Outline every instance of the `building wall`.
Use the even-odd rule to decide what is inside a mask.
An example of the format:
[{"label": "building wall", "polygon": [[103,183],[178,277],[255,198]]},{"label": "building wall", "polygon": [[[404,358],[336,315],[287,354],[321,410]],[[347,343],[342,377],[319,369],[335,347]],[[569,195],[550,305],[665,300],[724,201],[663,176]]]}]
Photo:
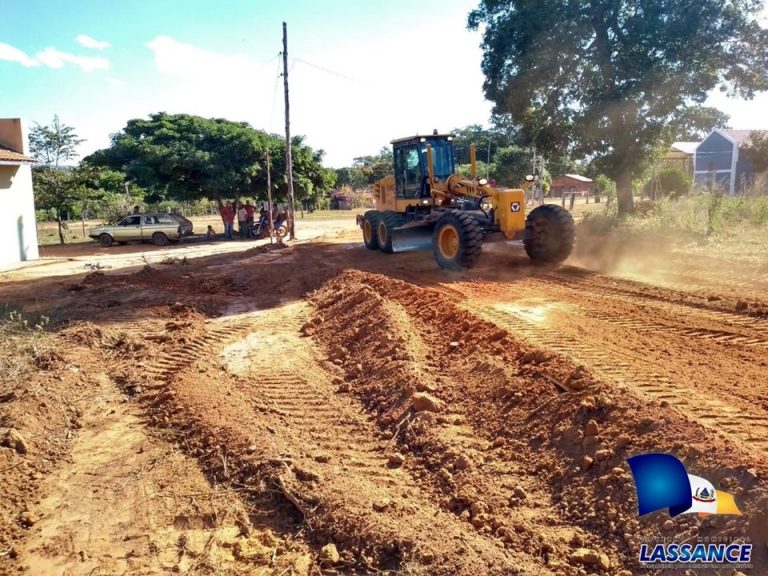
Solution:
[{"label": "building wall", "polygon": [[713,132],[697,147],[695,158],[694,187],[702,187],[717,184],[730,194],[735,193],[731,185],[734,180],[734,155],[737,151],[733,143],[718,132]]},{"label": "building wall", "polygon": [[30,165],[14,166],[0,165],[0,267],[26,260],[33,260],[39,258],[31,170]]},{"label": "building wall", "polygon": [[[28,260],[34,260],[39,258],[31,167],[28,163],[20,166],[0,164],[0,267]],[[24,155],[29,154],[27,135],[21,120],[17,118],[0,119],[0,144]]]},{"label": "building wall", "polygon": [[0,119],[0,144],[14,151],[25,155],[29,154],[26,135],[21,120],[17,118],[10,118],[8,119]]}]

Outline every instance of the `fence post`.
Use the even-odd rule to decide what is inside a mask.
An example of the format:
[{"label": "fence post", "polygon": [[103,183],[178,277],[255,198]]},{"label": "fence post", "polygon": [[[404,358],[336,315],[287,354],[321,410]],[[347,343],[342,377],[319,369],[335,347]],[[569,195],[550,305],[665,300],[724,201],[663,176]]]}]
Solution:
[{"label": "fence post", "polygon": [[570,199],[570,211],[572,211],[574,207],[575,197],[575,192],[571,192]]}]

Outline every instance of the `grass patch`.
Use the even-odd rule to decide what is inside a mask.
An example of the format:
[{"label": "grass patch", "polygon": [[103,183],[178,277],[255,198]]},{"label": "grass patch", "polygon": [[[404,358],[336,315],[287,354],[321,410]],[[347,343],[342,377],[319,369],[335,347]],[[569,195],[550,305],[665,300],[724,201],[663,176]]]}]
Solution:
[{"label": "grass patch", "polygon": [[56,354],[53,346],[49,342],[49,334],[44,331],[50,320],[45,316],[40,316],[36,318],[28,318],[18,311],[6,305],[0,315],[0,392],[4,392],[21,382],[28,375],[39,369],[44,369],[52,364],[55,360]]},{"label": "grass patch", "polygon": [[627,233],[646,233],[692,237],[715,237],[723,235],[731,235],[737,230],[768,227],[768,197],[730,197],[719,194],[703,194],[675,199],[666,198],[657,202],[643,201],[636,204],[635,214],[625,217],[619,217],[614,208],[609,207],[601,212],[592,212],[584,215],[583,230],[595,234],[606,234],[612,230],[621,230]]}]

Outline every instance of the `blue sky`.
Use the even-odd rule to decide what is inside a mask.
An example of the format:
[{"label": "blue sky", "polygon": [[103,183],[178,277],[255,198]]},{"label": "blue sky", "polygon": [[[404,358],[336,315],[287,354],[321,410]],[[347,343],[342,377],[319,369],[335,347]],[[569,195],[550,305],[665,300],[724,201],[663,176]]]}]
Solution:
[{"label": "blue sky", "polygon": [[[397,136],[486,122],[491,108],[482,95],[480,34],[465,29],[466,15],[476,4],[475,0],[390,0],[386,2],[285,0],[280,2],[257,0],[135,0],[123,2],[72,0],[67,2],[0,0],[0,116],[48,123],[55,113],[87,140],[80,149],[83,155],[108,144],[108,135],[121,129],[128,119],[159,111],[192,113],[248,121],[256,127],[280,133],[283,129],[282,83],[277,81],[283,19],[288,22],[292,132],[306,135],[309,145],[326,150],[326,163],[335,167],[349,164],[354,156],[373,153]],[[768,128],[768,95],[750,103],[736,102],[717,97],[712,101],[731,115],[734,128]]]}]

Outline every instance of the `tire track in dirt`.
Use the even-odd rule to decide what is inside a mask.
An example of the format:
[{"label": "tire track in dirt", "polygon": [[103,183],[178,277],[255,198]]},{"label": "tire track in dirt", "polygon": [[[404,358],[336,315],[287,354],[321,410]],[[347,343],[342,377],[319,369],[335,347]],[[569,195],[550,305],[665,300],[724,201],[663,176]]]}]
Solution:
[{"label": "tire track in dirt", "polygon": [[620,360],[623,351],[619,346],[609,351],[595,350],[594,346],[580,342],[570,341],[559,331],[542,325],[525,317],[515,310],[485,305],[466,304],[467,309],[489,319],[500,327],[556,352],[570,357],[590,367],[596,374],[613,382],[636,390],[651,398],[670,404],[684,414],[728,439],[733,440],[745,450],[763,457],[768,453],[768,416],[746,415],[743,411],[717,399],[693,394],[687,389],[683,389],[670,378],[652,370],[638,370],[633,363]]},{"label": "tire track in dirt", "polygon": [[[254,409],[278,415],[282,426],[290,432],[284,448],[294,456],[298,449],[301,459],[313,460],[318,480],[334,495],[325,497],[332,501],[337,498],[338,510],[330,514],[331,520],[345,527],[334,535],[338,542],[345,529],[361,531],[371,542],[341,540],[342,546],[362,550],[363,566],[367,547],[382,548],[381,535],[370,529],[383,521],[402,533],[400,537],[408,547],[394,553],[401,555],[395,568],[419,572],[434,562],[428,573],[516,573],[533,568],[524,557],[511,558],[500,541],[481,537],[473,528],[428,497],[421,484],[414,479],[412,466],[390,465],[389,458],[397,448],[395,437],[372,424],[370,417],[360,413],[359,405],[337,392],[342,379],[331,375],[336,365],[322,366],[324,359],[320,357],[307,339],[299,339],[300,328],[308,322],[311,309],[306,303],[296,303],[261,316],[258,326],[248,337],[253,353],[243,362],[245,350],[236,344],[221,352],[231,369],[247,378],[241,385],[253,399]],[[361,505],[367,503],[369,518],[345,518]],[[464,551],[459,559],[445,549],[445,543],[456,542]],[[410,539],[419,542],[416,550],[411,549]],[[331,502],[321,500],[319,506],[326,506]],[[267,353],[277,349],[282,352],[278,355]],[[538,574],[550,573],[539,568]],[[312,467],[304,462],[301,467]],[[339,493],[346,488],[348,494]]]},{"label": "tire track in dirt", "polygon": [[[576,292],[584,292],[623,299],[632,299],[646,303],[651,302],[661,309],[683,316],[689,314],[694,310],[698,314],[715,322],[759,330],[764,334],[768,331],[768,318],[722,310],[717,300],[709,301],[707,297],[666,288],[661,289],[632,281],[585,273],[579,270],[566,269],[562,275],[547,273],[538,274],[532,280],[560,290],[567,287]],[[585,275],[583,279],[572,279],[574,273]]]}]

